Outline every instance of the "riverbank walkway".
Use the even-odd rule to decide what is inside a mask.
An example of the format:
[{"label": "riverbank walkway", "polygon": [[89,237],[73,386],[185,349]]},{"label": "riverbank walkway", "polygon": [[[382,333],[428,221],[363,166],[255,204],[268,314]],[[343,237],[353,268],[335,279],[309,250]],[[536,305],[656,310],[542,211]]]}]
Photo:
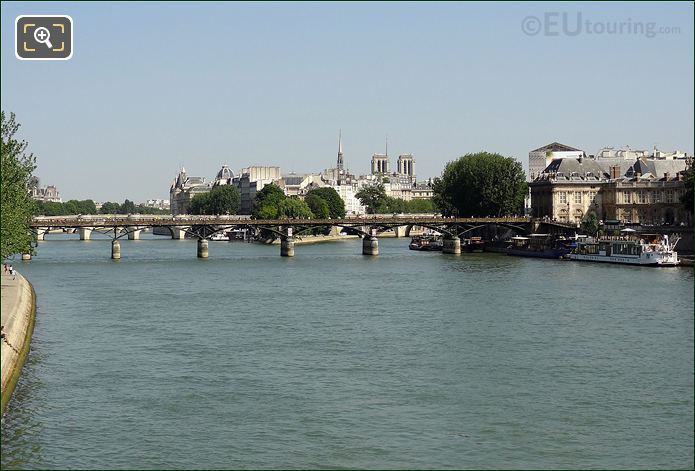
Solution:
[{"label": "riverbank walkway", "polygon": [[15,279],[3,271],[0,275],[0,302],[2,329],[3,337],[0,348],[1,364],[1,399],[3,413],[18,379],[28,351],[34,324],[35,306],[34,293],[30,283],[18,272]]}]

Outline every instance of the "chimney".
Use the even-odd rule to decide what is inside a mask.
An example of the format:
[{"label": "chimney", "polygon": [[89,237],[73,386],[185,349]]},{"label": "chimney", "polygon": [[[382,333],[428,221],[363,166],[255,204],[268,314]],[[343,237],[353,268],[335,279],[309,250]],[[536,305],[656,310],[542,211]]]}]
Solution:
[{"label": "chimney", "polygon": [[635,172],[635,174],[637,182],[640,182],[641,178],[641,172]]},{"label": "chimney", "polygon": [[678,181],[683,181],[683,172],[678,172],[677,177]]},{"label": "chimney", "polygon": [[665,174],[664,172],[664,177],[666,181],[670,180],[670,174],[671,173],[667,172]]},{"label": "chimney", "polygon": [[620,177],[620,167],[618,166],[611,166],[609,170],[610,179],[616,179]]}]

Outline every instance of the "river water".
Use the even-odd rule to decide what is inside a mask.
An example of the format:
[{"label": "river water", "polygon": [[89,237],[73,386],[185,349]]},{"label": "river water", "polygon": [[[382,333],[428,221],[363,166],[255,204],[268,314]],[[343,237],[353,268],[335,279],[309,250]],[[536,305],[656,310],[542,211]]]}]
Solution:
[{"label": "river water", "polygon": [[38,308],[32,350],[2,424],[2,468],[693,468],[693,270],[686,268],[659,269],[518,258],[495,254],[448,255],[408,251],[406,239],[381,239],[379,257],[361,256],[361,240],[297,246],[295,259],[280,258],[278,246],[211,241],[209,260],[196,259],[196,242],[159,238],[121,242],[123,259],[111,262],[108,239],[80,242],[74,236],[49,236],[30,263],[15,263],[36,288]]}]

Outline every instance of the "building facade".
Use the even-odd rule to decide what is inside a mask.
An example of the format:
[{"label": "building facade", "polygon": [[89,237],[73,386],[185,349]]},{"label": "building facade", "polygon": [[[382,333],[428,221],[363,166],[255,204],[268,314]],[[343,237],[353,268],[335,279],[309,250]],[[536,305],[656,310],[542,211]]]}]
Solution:
[{"label": "building facade", "polygon": [[184,167],[181,170],[170,187],[170,209],[172,215],[186,214],[190,206],[191,199],[196,195],[208,192],[211,188],[211,184],[206,181],[205,177],[198,177],[188,176]]},{"label": "building facade", "polygon": [[536,179],[551,162],[556,159],[560,159],[569,158],[574,159],[584,157],[584,151],[556,142],[547,145],[529,152],[529,173],[526,180],[530,182]]},{"label": "building facade", "polygon": [[[686,190],[684,173],[692,167],[692,159],[664,160],[641,158],[632,162],[613,156],[605,162],[600,159],[555,159],[531,184],[532,216],[579,224],[590,211],[594,211],[600,220],[613,219],[626,223],[636,223],[646,225],[677,224],[691,224],[690,210],[681,203],[681,197]],[[617,165],[621,159],[623,165]]]}]

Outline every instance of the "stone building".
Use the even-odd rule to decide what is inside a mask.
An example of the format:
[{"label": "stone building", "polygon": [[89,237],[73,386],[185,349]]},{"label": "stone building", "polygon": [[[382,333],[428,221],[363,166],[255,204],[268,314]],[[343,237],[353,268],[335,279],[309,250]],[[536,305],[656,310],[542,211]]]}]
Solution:
[{"label": "stone building", "polygon": [[28,185],[32,199],[43,202],[57,202],[61,204],[62,200],[56,186],[50,185],[41,188],[39,178],[35,176],[32,176],[29,181]]},{"label": "stone building", "polygon": [[615,166],[609,168],[613,178],[605,185],[603,203],[606,219],[613,219],[625,222],[639,223],[644,225],[681,224],[691,225],[691,217],[690,208],[686,208],[681,202],[681,197],[686,190],[685,175],[686,169],[692,165],[692,161],[684,159],[670,160],[648,159],[638,159],[624,173],[620,174]]},{"label": "stone building", "polygon": [[198,177],[188,176],[183,166],[170,188],[170,207],[172,215],[182,214],[186,214],[190,206],[190,201],[195,195],[208,192],[211,188],[211,184],[206,181],[205,177]]},{"label": "stone building", "polygon": [[556,159],[562,159],[567,158],[574,159],[584,157],[584,151],[557,142],[553,142],[540,148],[533,150],[529,152],[529,173],[527,177],[528,182],[535,180],[552,161]]},{"label": "stone building", "polygon": [[532,204],[532,217],[547,217],[562,222],[580,223],[589,211],[594,211],[600,220],[615,219],[620,221],[650,225],[691,223],[690,212],[679,200],[686,189],[684,174],[692,165],[692,159],[661,160],[641,158],[631,162],[618,155],[610,158],[592,159],[556,159],[530,184]]},{"label": "stone building", "polygon": [[609,178],[608,173],[595,160],[580,158],[576,159],[565,158],[553,160],[530,185],[531,191],[531,216],[536,217],[549,217],[561,222],[574,222],[579,223],[590,210],[594,210],[599,218],[603,219],[602,195],[601,190]]}]

